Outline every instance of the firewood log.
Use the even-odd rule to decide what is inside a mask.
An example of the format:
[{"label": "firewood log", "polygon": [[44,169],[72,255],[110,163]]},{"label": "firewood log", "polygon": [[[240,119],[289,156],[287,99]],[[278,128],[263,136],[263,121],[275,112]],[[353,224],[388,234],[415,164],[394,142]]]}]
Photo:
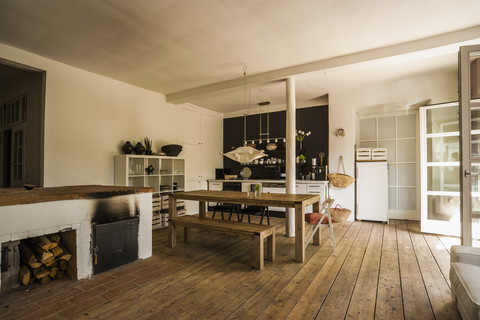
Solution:
[{"label": "firewood log", "polygon": [[63,279],[67,276],[66,275],[65,271],[61,270],[58,270],[56,273],[55,278],[58,279]]},{"label": "firewood log", "polygon": [[63,260],[59,260],[58,263],[59,268],[64,271],[66,271],[67,270],[68,262],[69,261]]},{"label": "firewood log", "polygon": [[55,259],[50,262],[44,264],[46,265],[44,266],[49,267],[57,267],[58,265],[58,260]]},{"label": "firewood log", "polygon": [[53,248],[50,250],[53,254],[55,258],[56,257],[63,253],[63,251],[60,246],[58,246]]},{"label": "firewood log", "polygon": [[54,259],[53,257],[53,253],[49,251],[46,251],[43,249],[31,238],[32,239],[28,239],[28,245],[29,247],[35,255],[37,259],[43,263],[49,259],[50,258],[52,258],[48,261],[52,261]]},{"label": "firewood log", "polygon": [[32,251],[26,244],[22,243],[19,246],[20,255],[22,263],[32,268],[36,268],[41,267],[42,263],[38,261],[36,257]]},{"label": "firewood log", "polygon": [[51,256],[46,259],[42,261],[47,267],[47,265],[50,266],[55,260],[55,258],[52,253],[52,256]]},{"label": "firewood log", "polygon": [[58,256],[58,258],[64,260],[69,261],[71,259],[72,255],[66,248],[63,244],[63,243],[60,242],[58,246],[62,249],[63,253]]},{"label": "firewood log", "polygon": [[32,238],[33,241],[41,248],[46,251],[51,249],[57,246],[57,243],[53,242],[47,237],[43,235],[41,236],[40,236]]},{"label": "firewood log", "polygon": [[36,277],[34,278],[40,279],[49,275],[50,273],[50,271],[46,268],[43,266],[39,268],[33,270],[33,275]]},{"label": "firewood log", "polygon": [[52,278],[56,278],[56,274],[59,270],[59,268],[55,266],[49,268],[48,269],[50,272],[49,276]]},{"label": "firewood log", "polygon": [[29,268],[25,265],[23,263],[20,267],[19,276],[20,274],[20,282],[24,285],[26,285],[30,283],[31,277],[31,272]]},{"label": "firewood log", "polygon": [[58,233],[56,234],[51,234],[46,236],[51,240],[49,241],[51,241],[57,244],[59,243],[61,239],[59,234]]},{"label": "firewood log", "polygon": [[42,284],[43,284],[47,283],[51,281],[51,278],[49,276],[45,276],[45,277],[38,279],[37,277],[37,281]]}]

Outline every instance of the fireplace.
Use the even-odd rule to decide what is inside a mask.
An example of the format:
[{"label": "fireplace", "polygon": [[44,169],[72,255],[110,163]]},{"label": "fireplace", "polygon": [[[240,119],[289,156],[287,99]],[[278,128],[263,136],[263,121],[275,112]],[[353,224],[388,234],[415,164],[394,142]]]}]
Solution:
[{"label": "fireplace", "polygon": [[[6,262],[6,256],[13,260],[18,251],[18,244],[26,239],[58,233],[65,235],[70,239],[69,250],[75,253],[75,272],[72,272],[74,280],[88,278],[101,271],[93,264],[98,258],[95,254],[98,237],[95,233],[97,227],[104,224],[126,221],[136,221],[136,230],[131,233],[130,241],[136,244],[135,254],[128,253],[128,259],[121,260],[121,264],[151,256],[152,250],[152,190],[148,188],[115,187],[99,186],[75,186],[76,187],[40,188],[32,190],[10,189],[0,189],[0,245],[8,249],[0,251],[1,262]],[[109,208],[106,215],[110,215],[110,222],[101,221],[99,212],[106,208]],[[123,251],[129,250],[122,248],[113,248],[113,255],[117,258],[124,255]],[[2,279],[0,283],[0,288],[3,292],[9,285]],[[17,265],[16,261],[11,260],[13,265]],[[119,229],[113,232],[124,232]]]}]

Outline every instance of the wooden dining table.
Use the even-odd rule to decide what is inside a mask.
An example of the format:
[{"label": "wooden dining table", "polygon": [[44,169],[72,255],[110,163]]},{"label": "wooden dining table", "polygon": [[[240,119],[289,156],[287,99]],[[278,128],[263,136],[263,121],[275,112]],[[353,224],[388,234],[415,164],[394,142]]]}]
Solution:
[{"label": "wooden dining table", "polygon": [[[318,213],[320,204],[320,196],[312,194],[290,194],[262,193],[260,197],[255,197],[252,193],[231,191],[195,190],[197,191],[178,192],[171,194],[169,198],[169,213],[170,217],[177,217],[177,200],[191,200],[199,202],[199,215],[202,219],[206,217],[207,207],[207,202],[219,202],[235,204],[239,204],[263,206],[270,206],[290,208],[294,208],[295,216],[295,261],[303,263],[305,259],[305,207],[313,204],[313,211]],[[320,230],[316,234],[313,238],[313,245],[319,245],[320,241]]]}]

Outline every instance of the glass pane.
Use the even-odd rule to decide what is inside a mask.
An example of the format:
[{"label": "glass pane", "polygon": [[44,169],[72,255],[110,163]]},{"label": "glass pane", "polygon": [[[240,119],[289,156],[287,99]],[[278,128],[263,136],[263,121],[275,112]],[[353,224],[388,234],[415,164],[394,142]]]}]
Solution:
[{"label": "glass pane", "polygon": [[26,99],[25,95],[22,99],[22,120],[25,120],[26,118]]},{"label": "glass pane", "polygon": [[390,187],[388,188],[389,198],[389,209],[392,210],[396,210],[396,188],[394,187]]},{"label": "glass pane", "polygon": [[372,119],[364,119],[360,120],[360,140],[376,140],[376,119],[374,118]]},{"label": "glass pane", "polygon": [[360,147],[365,148],[363,147],[368,148],[373,148],[377,147],[376,142],[374,141],[363,141],[359,143]]},{"label": "glass pane", "polygon": [[427,110],[426,115],[426,119],[427,133],[433,133],[454,132],[459,131],[459,109],[458,105],[453,107],[449,107],[433,109]]},{"label": "glass pane", "polygon": [[397,164],[398,168],[398,186],[416,186],[416,164]]},{"label": "glass pane", "polygon": [[388,185],[391,186],[395,186],[396,184],[396,165],[394,164],[388,164]]},{"label": "glass pane", "polygon": [[427,167],[427,191],[451,191],[460,192],[460,171],[458,166],[445,166],[440,167]]},{"label": "glass pane", "polygon": [[470,67],[471,87],[471,99],[480,99],[480,57],[478,57],[478,52],[475,53],[470,55],[474,55],[470,57]]},{"label": "glass pane", "polygon": [[19,121],[19,117],[20,107],[18,99],[15,104],[14,113],[14,120],[15,122]]},{"label": "glass pane", "polygon": [[480,219],[472,219],[472,246],[475,247],[480,247]]},{"label": "glass pane", "polygon": [[387,161],[390,162],[395,162],[396,160],[396,144],[395,140],[388,140],[384,141],[379,141],[378,143],[378,147],[383,148],[387,148]]},{"label": "glass pane", "polygon": [[398,146],[398,154],[397,156],[398,162],[415,162],[416,160],[416,140],[414,139],[406,139],[404,140],[398,140],[397,144]]},{"label": "glass pane", "polygon": [[416,137],[416,116],[414,113],[413,115],[409,115],[399,116],[397,118],[397,137],[401,138],[410,137]]},{"label": "glass pane", "polygon": [[395,123],[395,117],[380,117],[382,118],[378,118],[378,138],[381,139],[395,138],[396,134]]},{"label": "glass pane", "polygon": [[398,190],[398,210],[416,210],[416,188],[409,188],[399,187]]},{"label": "glass pane", "polygon": [[[480,212],[480,176],[478,175],[472,175],[471,177],[471,181],[472,203],[472,212]],[[471,172],[474,173],[480,173],[480,163],[471,163]]]},{"label": "glass pane", "polygon": [[459,139],[458,135],[453,137],[447,137],[427,138],[427,162],[459,162]]},{"label": "glass pane", "polygon": [[460,218],[460,196],[449,196],[431,195],[427,197],[428,205],[428,220],[434,220],[449,221],[453,218],[457,223]]}]

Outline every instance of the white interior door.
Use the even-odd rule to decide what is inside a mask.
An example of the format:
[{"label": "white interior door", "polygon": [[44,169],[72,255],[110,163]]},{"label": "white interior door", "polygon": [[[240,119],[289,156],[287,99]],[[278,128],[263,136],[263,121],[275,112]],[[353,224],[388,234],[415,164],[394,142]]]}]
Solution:
[{"label": "white interior door", "polygon": [[480,246],[480,138],[480,45],[470,46],[461,47],[459,53],[459,80],[460,94],[459,99],[460,103],[461,171],[461,181],[460,185],[461,199],[461,241],[463,245],[472,246]]}]

